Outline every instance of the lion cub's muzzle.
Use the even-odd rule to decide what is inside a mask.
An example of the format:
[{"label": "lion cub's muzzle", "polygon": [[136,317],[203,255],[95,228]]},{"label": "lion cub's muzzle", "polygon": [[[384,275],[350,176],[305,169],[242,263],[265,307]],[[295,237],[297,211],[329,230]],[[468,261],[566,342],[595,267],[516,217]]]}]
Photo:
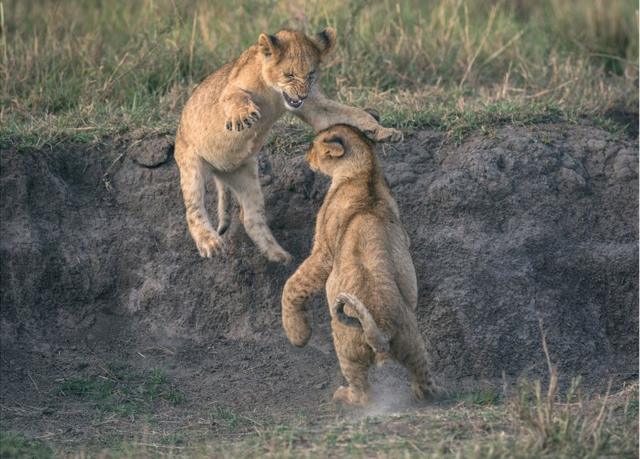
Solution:
[{"label": "lion cub's muzzle", "polygon": [[296,110],[302,107],[303,103],[307,96],[290,97],[286,92],[283,92],[283,97],[285,101],[286,107],[292,109],[292,110]]}]

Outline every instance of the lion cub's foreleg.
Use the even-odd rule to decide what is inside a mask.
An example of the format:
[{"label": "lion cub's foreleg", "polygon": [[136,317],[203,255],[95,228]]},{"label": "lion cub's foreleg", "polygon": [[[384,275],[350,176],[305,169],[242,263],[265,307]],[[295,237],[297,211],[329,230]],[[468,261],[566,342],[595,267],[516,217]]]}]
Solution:
[{"label": "lion cub's foreleg", "polygon": [[395,142],[400,141],[403,137],[401,131],[391,128],[387,128],[379,124],[375,117],[367,111],[357,108],[338,103],[327,98],[316,89],[310,94],[302,108],[293,113],[312,126],[316,132],[326,129],[331,126],[337,124],[344,124],[355,127],[364,133],[371,139],[380,142],[390,141]]},{"label": "lion cub's foreleg", "polygon": [[311,329],[304,311],[304,304],[310,296],[323,288],[329,275],[331,265],[326,256],[320,251],[315,251],[307,258],[287,281],[282,294],[282,315],[283,327],[290,342],[299,347],[305,346],[311,335]]},{"label": "lion cub's foreleg", "polygon": [[264,204],[264,199],[261,189],[258,176],[258,165],[255,157],[251,157],[242,165],[234,171],[226,173],[216,173],[216,177],[233,191],[241,206],[243,223],[246,231],[249,236],[270,261],[288,263],[292,257],[278,244],[267,225]]},{"label": "lion cub's foreleg", "polygon": [[208,165],[182,142],[177,141],[175,148],[175,157],[179,167],[180,175],[180,182],[186,209],[186,217],[190,233],[196,244],[201,257],[211,257],[223,247],[223,241],[211,225],[204,205],[205,183],[206,179],[209,174]]}]

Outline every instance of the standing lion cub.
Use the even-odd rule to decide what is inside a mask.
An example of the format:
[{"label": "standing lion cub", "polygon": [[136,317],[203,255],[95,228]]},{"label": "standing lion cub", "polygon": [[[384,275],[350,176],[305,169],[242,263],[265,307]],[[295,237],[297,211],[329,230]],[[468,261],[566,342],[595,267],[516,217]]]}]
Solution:
[{"label": "standing lion cub", "polygon": [[[264,200],[259,183],[257,157],[273,124],[288,110],[309,124],[317,131],[337,123],[354,125],[375,140],[400,140],[401,134],[398,130],[381,127],[370,114],[362,110],[345,106],[326,99],[315,86],[320,62],[335,48],[336,32],[328,28],[311,38],[301,32],[285,30],[273,35],[260,34],[258,43],[250,47],[235,61],[224,66],[204,80],[196,89],[184,107],[175,143],[175,156],[180,172],[180,181],[185,204],[188,227],[201,256],[210,257],[222,247],[221,235],[228,227],[226,208],[226,188],[232,189],[241,206],[244,226],[249,236],[263,253],[272,261],[287,262],[292,258],[276,241],[266,223]],[[205,180],[213,173],[218,193],[218,228],[214,231],[204,207]]]},{"label": "standing lion cub", "polygon": [[317,217],[312,253],[286,282],[282,297],[282,316],[284,329],[289,340],[296,346],[305,346],[312,332],[304,312],[304,302],[314,293],[325,287],[330,310],[333,339],[342,372],[348,383],[348,387],[339,387],[333,399],[356,405],[365,405],[368,401],[368,369],[375,360],[385,360],[389,355],[411,370],[413,394],[420,399],[435,392],[428,372],[425,346],[418,329],[414,312],[417,302],[417,281],[409,250],[409,238],[401,223],[397,205],[390,192],[368,139],[351,127],[340,125],[325,130],[316,137],[306,156],[311,168],[330,176],[332,181]]}]

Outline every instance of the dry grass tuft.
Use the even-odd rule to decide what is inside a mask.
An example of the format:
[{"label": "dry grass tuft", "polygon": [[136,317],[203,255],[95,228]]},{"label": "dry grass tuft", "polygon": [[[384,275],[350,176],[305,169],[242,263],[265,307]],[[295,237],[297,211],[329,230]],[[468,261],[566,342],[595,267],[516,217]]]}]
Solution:
[{"label": "dry grass tuft", "polygon": [[[521,382],[517,396],[508,403],[508,409],[517,425],[520,441],[529,453],[544,457],[572,457],[595,458],[637,449],[637,439],[630,429],[634,425],[620,427],[615,420],[614,411],[620,410],[620,398],[624,399],[622,410],[624,419],[628,417],[632,402],[638,396],[638,384],[632,384],[618,393],[617,400],[611,398],[611,383],[604,394],[592,400],[582,394],[580,378],[573,378],[564,396],[560,394],[557,365],[552,364],[549,354],[546,339],[543,332],[542,340],[543,348],[549,371],[549,380],[545,391],[540,380]],[[611,442],[612,437],[616,432],[616,428],[622,428],[626,435],[621,436],[626,440],[622,444]]]}]

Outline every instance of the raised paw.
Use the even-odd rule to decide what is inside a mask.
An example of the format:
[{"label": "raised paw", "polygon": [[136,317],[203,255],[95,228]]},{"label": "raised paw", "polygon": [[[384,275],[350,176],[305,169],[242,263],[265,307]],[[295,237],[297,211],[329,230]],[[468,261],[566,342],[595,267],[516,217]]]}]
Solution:
[{"label": "raised paw", "polygon": [[241,131],[246,128],[247,129],[257,122],[261,117],[260,109],[254,102],[249,99],[242,105],[236,106],[227,113],[227,117],[225,123],[225,128],[230,131]]},{"label": "raised paw", "polygon": [[305,313],[295,314],[288,314],[283,311],[283,326],[286,335],[290,342],[297,347],[304,347],[310,339],[312,332],[311,328],[304,314]]},{"label": "raised paw", "polygon": [[403,133],[399,130],[392,128],[379,127],[376,130],[367,132],[367,136],[376,141],[377,142],[399,142],[403,140]]},{"label": "raised paw", "polygon": [[209,258],[215,255],[224,251],[224,242],[222,238],[218,235],[212,232],[206,232],[201,235],[196,241],[199,253],[202,257]]}]

